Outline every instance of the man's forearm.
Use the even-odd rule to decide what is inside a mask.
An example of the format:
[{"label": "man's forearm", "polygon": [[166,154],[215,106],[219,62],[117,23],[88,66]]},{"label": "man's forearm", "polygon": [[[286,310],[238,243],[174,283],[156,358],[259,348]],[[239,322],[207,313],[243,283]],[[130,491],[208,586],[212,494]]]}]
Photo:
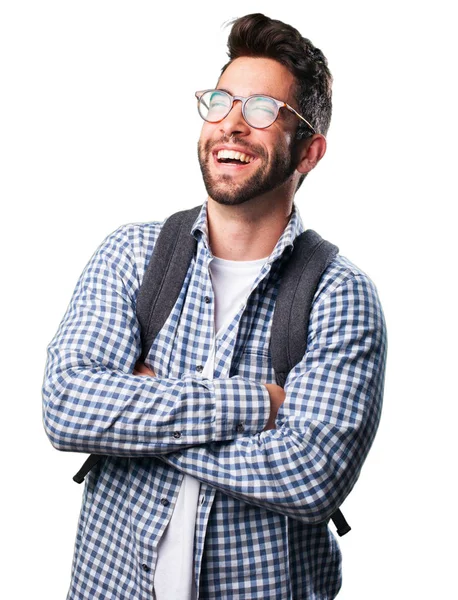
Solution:
[{"label": "man's forearm", "polygon": [[237,438],[247,432],[253,434],[263,429],[270,414],[269,394],[262,384],[236,377],[209,382],[190,374],[179,379],[142,377],[135,376],[132,372],[141,350],[139,326],[135,311],[135,297],[139,284],[135,261],[125,231],[121,228],[109,236],[94,254],[80,278],[67,311],[54,338],[48,347],[48,357],[43,385],[43,418],[45,429],[53,445],[61,450],[124,456],[159,454],[194,445]]},{"label": "man's forearm", "polygon": [[293,369],[286,381],[285,389],[286,397],[279,407],[274,429],[228,441],[208,444],[165,455],[160,458],[170,465],[231,496],[309,523],[325,521],[342,503],[357,479],[376,432],[381,412],[386,352],[386,334],[383,316],[374,287],[369,280],[359,276],[350,278],[324,298],[311,317],[311,326],[316,333],[309,345],[303,361]]},{"label": "man's forearm", "polygon": [[234,439],[248,432],[253,434],[262,430],[269,416],[270,404],[264,386],[239,378],[211,381],[185,377],[179,380],[161,379],[111,371],[103,368],[93,369],[73,369],[67,370],[56,379],[45,382],[43,393],[45,402],[44,415],[45,428],[53,445],[60,450],[124,456],[162,454],[193,445]]}]

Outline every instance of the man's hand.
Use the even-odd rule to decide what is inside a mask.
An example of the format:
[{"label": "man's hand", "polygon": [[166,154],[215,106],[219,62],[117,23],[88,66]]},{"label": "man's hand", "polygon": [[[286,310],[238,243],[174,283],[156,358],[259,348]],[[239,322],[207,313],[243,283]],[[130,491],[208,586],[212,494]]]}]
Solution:
[{"label": "man's hand", "polygon": [[156,377],[155,373],[150,369],[143,363],[139,361],[136,362],[133,372],[134,375],[147,376]]},{"label": "man's hand", "polygon": [[283,388],[275,384],[265,384],[270,396],[271,406],[270,414],[269,419],[263,431],[274,429],[276,428],[275,424],[275,420],[277,415],[278,410],[283,403],[285,399],[286,395]]}]

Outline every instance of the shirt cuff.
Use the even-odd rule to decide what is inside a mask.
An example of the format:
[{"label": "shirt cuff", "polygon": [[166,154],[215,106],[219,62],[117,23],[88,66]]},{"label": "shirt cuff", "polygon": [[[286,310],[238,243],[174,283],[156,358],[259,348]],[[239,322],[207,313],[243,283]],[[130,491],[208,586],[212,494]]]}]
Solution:
[{"label": "shirt cuff", "polygon": [[216,412],[215,425],[215,441],[224,441],[261,432],[267,424],[270,414],[270,395],[265,385],[236,376],[229,379],[214,379],[212,382],[214,390]]}]

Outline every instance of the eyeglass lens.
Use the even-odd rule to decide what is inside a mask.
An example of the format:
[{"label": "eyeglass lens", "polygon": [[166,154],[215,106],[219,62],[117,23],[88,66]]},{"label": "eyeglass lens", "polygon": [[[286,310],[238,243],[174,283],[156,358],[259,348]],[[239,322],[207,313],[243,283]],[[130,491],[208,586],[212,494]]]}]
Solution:
[{"label": "eyeglass lens", "polygon": [[[276,119],[278,112],[278,108],[276,103],[271,98],[262,96],[253,96],[246,101],[244,108],[244,115],[245,119],[250,126],[257,128],[264,128],[272,124]],[[216,122],[220,121],[226,117],[232,108],[232,98],[225,92],[218,90],[211,90],[204,93],[199,100],[199,111],[203,119],[212,122]]]}]

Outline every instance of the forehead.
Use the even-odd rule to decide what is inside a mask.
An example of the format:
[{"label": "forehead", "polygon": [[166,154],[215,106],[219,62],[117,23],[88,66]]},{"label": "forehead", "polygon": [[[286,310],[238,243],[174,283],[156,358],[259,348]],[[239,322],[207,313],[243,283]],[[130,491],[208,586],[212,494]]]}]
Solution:
[{"label": "forehead", "polygon": [[234,95],[247,96],[254,94],[265,94],[294,105],[294,96],[296,84],[294,77],[286,67],[274,59],[266,58],[241,57],[234,60],[226,69],[217,82],[217,87],[225,89]]}]

